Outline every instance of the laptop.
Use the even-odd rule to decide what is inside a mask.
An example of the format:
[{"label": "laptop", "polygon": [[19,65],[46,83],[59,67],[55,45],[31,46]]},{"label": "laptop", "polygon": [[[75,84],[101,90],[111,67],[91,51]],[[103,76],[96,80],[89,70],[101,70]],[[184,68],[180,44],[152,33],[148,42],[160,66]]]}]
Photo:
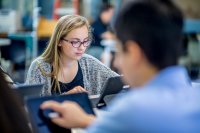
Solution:
[{"label": "laptop", "polygon": [[90,98],[92,102],[94,108],[95,107],[100,108],[106,105],[106,103],[104,99],[104,97],[108,95],[112,95],[112,98],[109,99],[111,100],[119,93],[123,91],[124,92],[126,92],[128,90],[129,86],[125,85],[122,80],[121,77],[123,76],[118,76],[116,77],[112,77],[108,79],[103,89],[101,94],[96,96],[91,96]]},{"label": "laptop", "polygon": [[72,132],[68,129],[66,129],[59,126],[51,122],[50,118],[53,117],[57,117],[60,115],[56,113],[49,109],[45,110],[41,110],[40,107],[41,104],[45,101],[50,100],[54,100],[58,102],[61,102],[66,101],[66,100],[75,102],[80,105],[85,112],[89,114],[95,115],[87,93],[75,93],[77,94],[72,94],[56,96],[40,97],[27,97],[25,101],[26,101],[26,105],[28,113],[28,115],[30,119],[32,127],[34,133],[65,133]]},{"label": "laptop", "polygon": [[22,103],[25,103],[23,102],[25,97],[32,96],[40,96],[41,91],[43,86],[43,84],[34,84],[30,85],[20,84],[22,85],[17,85],[13,87],[13,89],[17,94],[18,95],[19,95],[20,100],[21,98]]}]

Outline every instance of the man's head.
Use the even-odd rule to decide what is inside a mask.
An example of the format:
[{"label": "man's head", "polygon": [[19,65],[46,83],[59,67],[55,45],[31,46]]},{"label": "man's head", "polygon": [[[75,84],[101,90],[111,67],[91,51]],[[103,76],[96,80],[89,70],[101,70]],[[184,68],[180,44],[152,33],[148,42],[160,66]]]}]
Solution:
[{"label": "man's head", "polygon": [[106,24],[108,24],[111,20],[114,13],[114,6],[113,6],[109,4],[104,4],[106,5],[103,5],[100,11],[100,17],[102,22]]},{"label": "man's head", "polygon": [[149,81],[150,75],[154,76],[156,72],[169,66],[176,65],[180,53],[182,41],[182,37],[183,19],[182,14],[178,8],[169,0],[135,0],[126,4],[119,13],[116,20],[114,27],[118,38],[122,43],[119,47],[121,50],[121,59],[119,66],[126,79],[129,84],[132,84],[129,82],[135,81],[138,86],[142,85],[146,81],[140,81],[143,80]]}]

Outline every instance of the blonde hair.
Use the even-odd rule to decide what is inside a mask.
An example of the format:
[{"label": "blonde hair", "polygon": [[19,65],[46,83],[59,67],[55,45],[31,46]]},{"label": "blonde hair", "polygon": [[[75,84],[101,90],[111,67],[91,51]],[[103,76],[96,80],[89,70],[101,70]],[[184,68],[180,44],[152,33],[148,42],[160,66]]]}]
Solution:
[{"label": "blonde hair", "polygon": [[50,63],[53,67],[53,71],[50,73],[49,74],[44,71],[39,65],[39,67],[43,75],[51,77],[53,77],[53,82],[51,83],[55,82],[54,91],[56,91],[56,86],[61,94],[60,86],[58,80],[58,72],[60,68],[60,53],[61,51],[57,44],[59,44],[61,39],[68,35],[68,33],[75,29],[85,26],[89,29],[88,30],[89,38],[92,38],[91,29],[89,23],[87,19],[81,16],[77,15],[67,15],[65,16],[64,16],[59,19],[57,24],[52,35],[47,47],[44,52],[40,57],[46,62]]}]

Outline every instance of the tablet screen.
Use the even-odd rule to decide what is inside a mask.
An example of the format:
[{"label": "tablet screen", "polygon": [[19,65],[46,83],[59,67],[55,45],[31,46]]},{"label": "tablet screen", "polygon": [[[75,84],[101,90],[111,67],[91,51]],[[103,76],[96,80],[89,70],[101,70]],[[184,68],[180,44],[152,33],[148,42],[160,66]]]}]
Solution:
[{"label": "tablet screen", "polygon": [[30,98],[30,97],[26,99],[26,105],[28,110],[28,114],[31,120],[32,127],[34,132],[41,133],[66,133],[70,132],[70,130],[58,126],[51,122],[51,120],[45,115],[46,111],[41,110],[40,107],[40,106],[44,101],[49,100],[54,100],[58,102],[62,102],[67,100],[72,101],[73,101],[79,104],[86,113],[95,115],[94,114],[91,104],[86,93],[76,93],[78,94],[73,94],[58,96],[43,97],[35,98]]},{"label": "tablet screen", "polygon": [[13,88],[13,89],[19,96],[22,104],[23,102],[24,104],[24,98],[28,96],[40,96],[41,91],[43,86],[43,84],[38,84],[26,85],[22,84],[24,85],[17,85],[14,87]]},{"label": "tablet screen", "polygon": [[112,77],[108,79],[106,84],[103,90],[102,89],[102,93],[99,99],[98,104],[100,103],[104,103],[104,100],[103,100],[106,95],[117,94],[123,90],[123,86],[125,85],[122,80],[121,77],[123,76],[118,76],[116,77]]}]

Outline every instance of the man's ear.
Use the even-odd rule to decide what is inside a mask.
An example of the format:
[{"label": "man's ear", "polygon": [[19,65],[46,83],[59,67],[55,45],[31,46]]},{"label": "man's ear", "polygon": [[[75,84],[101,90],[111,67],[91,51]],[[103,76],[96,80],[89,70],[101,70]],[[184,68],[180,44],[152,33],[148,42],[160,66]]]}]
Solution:
[{"label": "man's ear", "polygon": [[142,54],[143,56],[141,48],[139,47],[138,43],[137,43],[133,41],[127,41],[126,45],[128,57],[129,55],[130,57],[133,61],[135,65],[136,62],[136,64],[140,62],[142,59]]}]

